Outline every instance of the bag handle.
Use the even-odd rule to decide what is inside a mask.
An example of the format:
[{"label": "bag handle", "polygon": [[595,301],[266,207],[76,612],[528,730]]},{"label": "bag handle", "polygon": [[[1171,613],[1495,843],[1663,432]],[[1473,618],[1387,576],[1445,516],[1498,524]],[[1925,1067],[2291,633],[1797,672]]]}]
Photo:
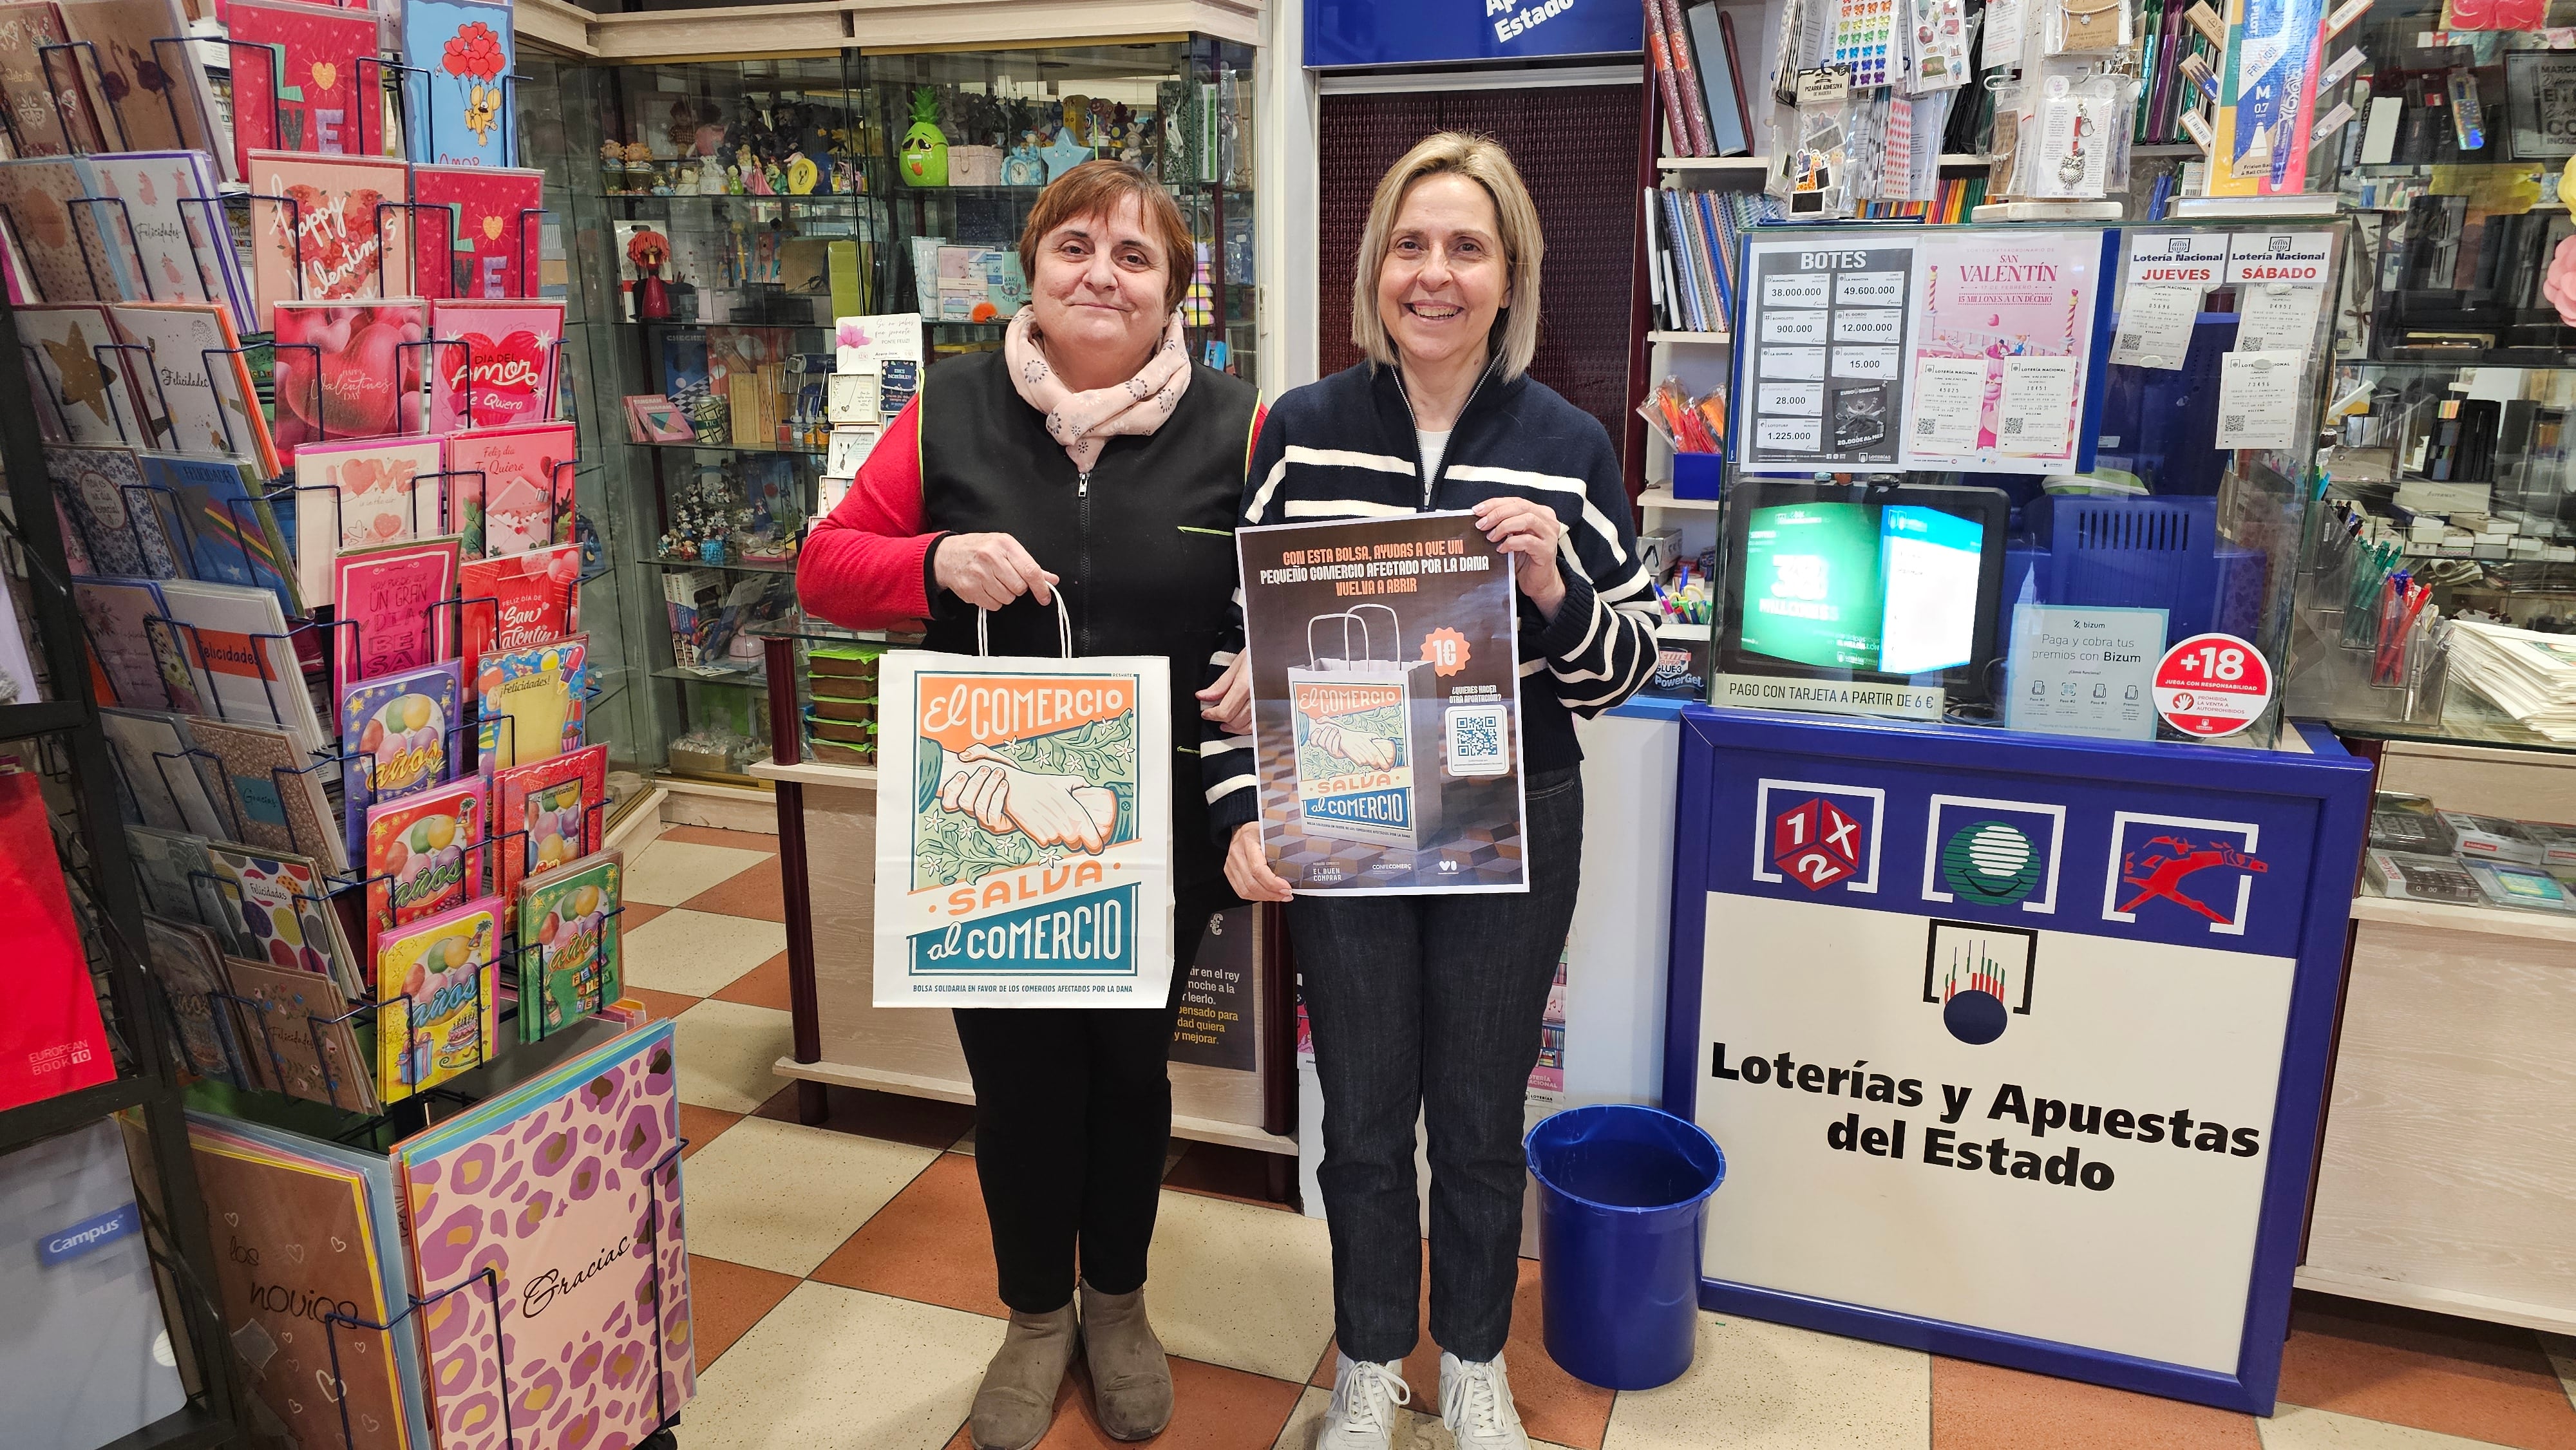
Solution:
[{"label": "bag handle", "polygon": [[[1054,605],[1059,628],[1061,657],[1068,659],[1074,658],[1069,614],[1060,589],[1055,593]],[[976,631],[979,657],[989,657],[988,612],[979,606],[977,612]]]},{"label": "bag handle", "polygon": [[1342,648],[1340,657],[1346,660],[1350,657],[1349,642],[1351,624],[1357,622],[1361,628],[1363,650],[1367,648],[1365,621],[1361,620],[1349,610],[1310,617],[1308,628],[1309,656],[1309,668],[1322,669],[1314,642],[1316,625],[1328,620],[1342,621]]}]

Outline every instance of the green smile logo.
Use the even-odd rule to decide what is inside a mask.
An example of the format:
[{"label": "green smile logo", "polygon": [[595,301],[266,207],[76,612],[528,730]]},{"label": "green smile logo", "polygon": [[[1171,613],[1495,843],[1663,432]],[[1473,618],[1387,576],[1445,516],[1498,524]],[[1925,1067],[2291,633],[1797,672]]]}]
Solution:
[{"label": "green smile logo", "polygon": [[1998,819],[1970,823],[1951,835],[1939,857],[1943,882],[1961,898],[1989,905],[2007,905],[2028,896],[2039,880],[2041,861],[2029,838],[2013,825]]}]

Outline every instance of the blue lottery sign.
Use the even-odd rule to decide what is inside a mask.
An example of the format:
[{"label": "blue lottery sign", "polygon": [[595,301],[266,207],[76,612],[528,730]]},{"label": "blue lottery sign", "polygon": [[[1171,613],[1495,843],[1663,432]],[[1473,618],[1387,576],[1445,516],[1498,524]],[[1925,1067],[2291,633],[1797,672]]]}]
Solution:
[{"label": "blue lottery sign", "polygon": [[1430,0],[1426,3],[1389,4],[1379,0],[1312,0],[1305,10],[1305,67],[1328,68],[1593,55],[1634,55],[1642,49],[1642,8],[1633,0]]}]

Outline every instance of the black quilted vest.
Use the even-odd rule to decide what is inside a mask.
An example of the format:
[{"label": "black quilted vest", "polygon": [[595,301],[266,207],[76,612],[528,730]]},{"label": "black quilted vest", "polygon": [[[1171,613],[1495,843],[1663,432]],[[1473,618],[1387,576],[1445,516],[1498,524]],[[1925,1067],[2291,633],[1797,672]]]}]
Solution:
[{"label": "black quilted vest", "polygon": [[[1009,533],[1056,576],[1071,617],[1075,655],[1162,655],[1170,664],[1175,888],[1180,897],[1222,889],[1222,856],[1209,841],[1198,755],[1198,691],[1208,679],[1238,574],[1231,530],[1240,510],[1258,395],[1243,381],[1197,364],[1175,414],[1151,435],[1110,437],[1086,484],[1044,426],[1044,416],[1017,395],[1001,352],[956,357],[928,370],[919,400],[924,531]],[[1060,654],[1056,614],[1025,595],[989,618],[991,653],[1010,657]],[[935,599],[925,647],[965,654],[977,652],[976,610],[944,594]]]}]

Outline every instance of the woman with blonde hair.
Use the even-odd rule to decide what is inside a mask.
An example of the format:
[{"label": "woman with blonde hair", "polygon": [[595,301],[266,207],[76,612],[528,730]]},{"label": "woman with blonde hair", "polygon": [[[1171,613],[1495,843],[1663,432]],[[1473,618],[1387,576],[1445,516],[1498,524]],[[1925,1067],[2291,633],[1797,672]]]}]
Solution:
[{"label": "woman with blonde hair", "polygon": [[[1365,362],[1281,397],[1258,431],[1241,525],[1468,509],[1491,541],[1517,559],[1526,894],[1297,896],[1264,858],[1248,740],[1217,725],[1201,727],[1210,823],[1227,846],[1226,875],[1244,898],[1285,901],[1324,1094],[1322,1188],[1332,1245],[1340,1360],[1320,1450],[1384,1448],[1410,1391],[1399,1370],[1417,1339],[1421,1248],[1413,1146],[1417,1114],[1427,1129],[1431,1170],[1431,1332],[1441,1346],[1440,1413],[1462,1450],[1527,1450],[1502,1363],[1516,1281],[1523,1192],[1522,1104],[1579,881],[1583,802],[1574,721],[1624,701],[1653,671],[1655,599],[1637,547],[1617,453],[1600,423],[1525,374],[1536,347],[1542,245],[1535,210],[1509,155],[1492,139],[1452,132],[1424,140],[1387,172],[1375,194],[1357,268],[1352,327]],[[1223,722],[1246,687],[1246,662],[1227,654],[1208,719]],[[1225,648],[1243,649],[1239,607]]]}]

